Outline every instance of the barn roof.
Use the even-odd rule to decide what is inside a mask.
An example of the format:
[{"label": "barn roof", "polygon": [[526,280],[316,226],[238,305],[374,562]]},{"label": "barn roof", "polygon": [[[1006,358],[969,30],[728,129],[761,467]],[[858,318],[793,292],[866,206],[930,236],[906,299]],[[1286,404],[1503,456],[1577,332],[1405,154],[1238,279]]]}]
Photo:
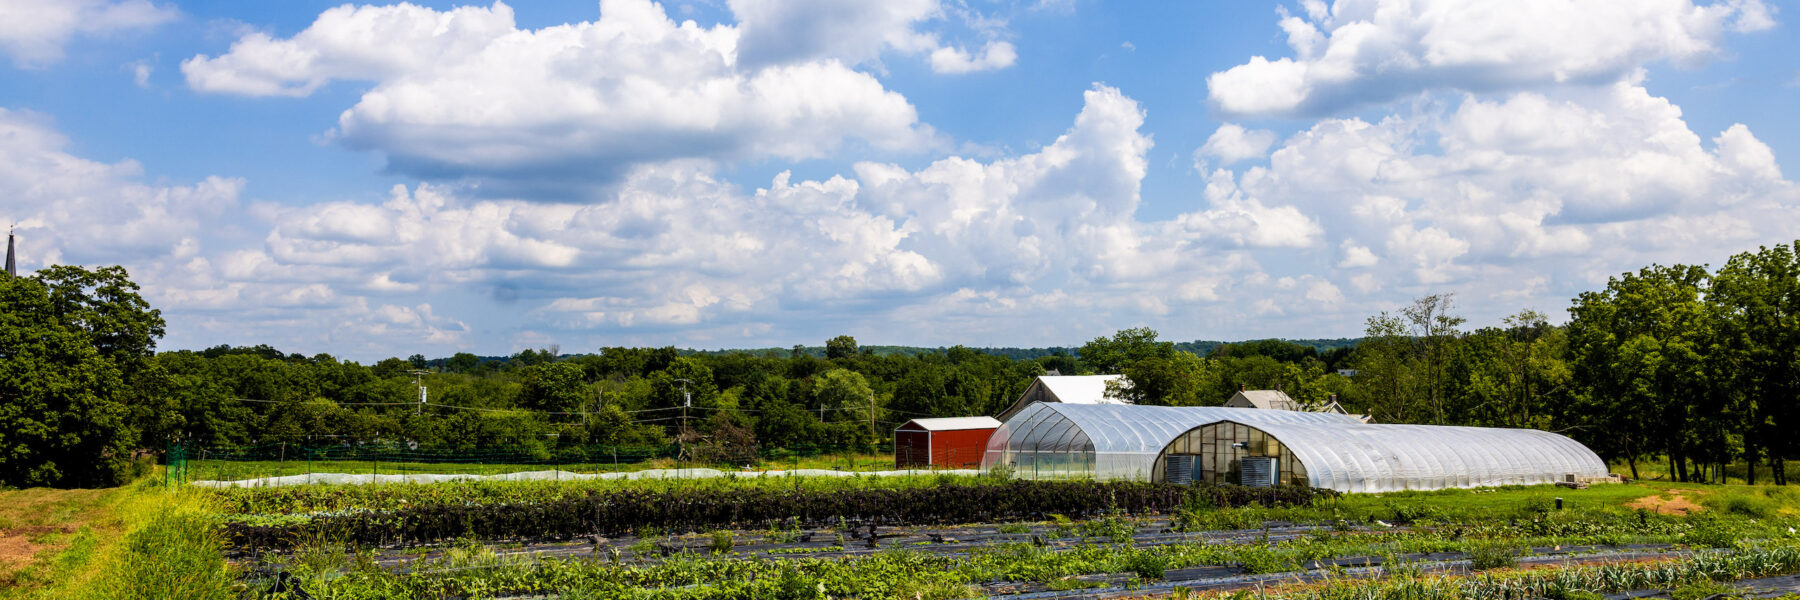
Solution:
[{"label": "barn roof", "polygon": [[993,417],[981,416],[973,417],[931,418],[912,419],[896,429],[922,429],[926,431],[946,431],[980,429],[993,429],[1000,426],[1001,422]]}]

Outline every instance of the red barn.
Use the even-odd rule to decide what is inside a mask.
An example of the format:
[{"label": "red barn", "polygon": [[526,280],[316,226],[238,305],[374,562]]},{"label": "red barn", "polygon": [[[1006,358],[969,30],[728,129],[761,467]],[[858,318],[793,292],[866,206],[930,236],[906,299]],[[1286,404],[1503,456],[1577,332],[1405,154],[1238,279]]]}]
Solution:
[{"label": "red barn", "polygon": [[996,419],[986,416],[945,418],[913,419],[903,424],[894,431],[896,468],[979,468],[988,438],[1002,424]]}]

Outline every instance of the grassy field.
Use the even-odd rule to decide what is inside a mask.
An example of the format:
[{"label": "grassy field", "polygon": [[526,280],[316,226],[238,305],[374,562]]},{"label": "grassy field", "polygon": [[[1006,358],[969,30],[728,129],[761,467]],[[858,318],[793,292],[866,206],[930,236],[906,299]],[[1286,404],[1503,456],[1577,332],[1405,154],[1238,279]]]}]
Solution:
[{"label": "grassy field", "polygon": [[[1653,457],[1637,461],[1638,478],[1645,480],[1660,481],[1672,481],[1669,462],[1659,457]],[[1733,463],[1723,469],[1725,477],[1723,484],[1747,484],[1749,465],[1742,463]],[[1756,469],[1757,484],[1767,484],[1773,482],[1773,471],[1769,465],[1758,465]],[[1790,479],[1800,481],[1800,461],[1785,461],[1784,471]],[[1630,465],[1623,461],[1616,461],[1608,465],[1612,472],[1630,478],[1632,473]],[[1698,472],[1690,471],[1690,476],[1699,477]]]},{"label": "grassy field", "polygon": [[234,577],[224,560],[216,529],[219,517],[212,497],[198,490],[165,487],[160,478],[151,477],[130,486],[103,490],[59,490],[37,489],[0,491],[0,547],[5,549],[0,574],[0,599],[236,598]]}]

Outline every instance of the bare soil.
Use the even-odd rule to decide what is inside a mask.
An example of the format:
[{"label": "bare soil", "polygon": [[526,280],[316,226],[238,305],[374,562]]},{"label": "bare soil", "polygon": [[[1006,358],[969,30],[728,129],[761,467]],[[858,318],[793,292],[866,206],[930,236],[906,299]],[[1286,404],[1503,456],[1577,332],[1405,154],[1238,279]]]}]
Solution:
[{"label": "bare soil", "polygon": [[1667,499],[1657,495],[1647,496],[1626,504],[1627,508],[1640,509],[1667,515],[1686,516],[1705,510],[1701,506],[1691,501],[1682,495],[1683,492],[1692,492],[1692,490],[1669,490]]}]

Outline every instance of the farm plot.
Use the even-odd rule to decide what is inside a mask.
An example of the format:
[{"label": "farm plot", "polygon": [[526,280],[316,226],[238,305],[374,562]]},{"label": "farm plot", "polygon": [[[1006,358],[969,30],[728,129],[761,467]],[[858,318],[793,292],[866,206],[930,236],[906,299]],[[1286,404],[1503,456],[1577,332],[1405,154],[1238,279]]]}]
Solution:
[{"label": "farm plot", "polygon": [[253,591],[271,589],[283,573],[316,598],[489,598],[533,596],[616,598],[799,598],[1130,597],[1277,589],[1297,597],[1418,581],[1441,587],[1477,571],[1486,579],[1522,573],[1603,571],[1623,584],[1695,584],[1692,573],[1728,580],[1800,571],[1800,546],[1789,512],[1758,520],[1726,512],[1690,517],[1624,509],[1625,497],[1655,490],[1571,492],[1568,510],[1557,510],[1544,490],[1523,489],[1453,494],[1343,497],[1307,490],[1261,490],[1086,482],[1025,482],[956,478],[858,486],[804,481],[715,483],[701,488],[586,488],[566,483],[523,490],[408,486],[289,490],[272,497],[241,489],[220,496],[233,511],[224,529],[241,576]]}]

